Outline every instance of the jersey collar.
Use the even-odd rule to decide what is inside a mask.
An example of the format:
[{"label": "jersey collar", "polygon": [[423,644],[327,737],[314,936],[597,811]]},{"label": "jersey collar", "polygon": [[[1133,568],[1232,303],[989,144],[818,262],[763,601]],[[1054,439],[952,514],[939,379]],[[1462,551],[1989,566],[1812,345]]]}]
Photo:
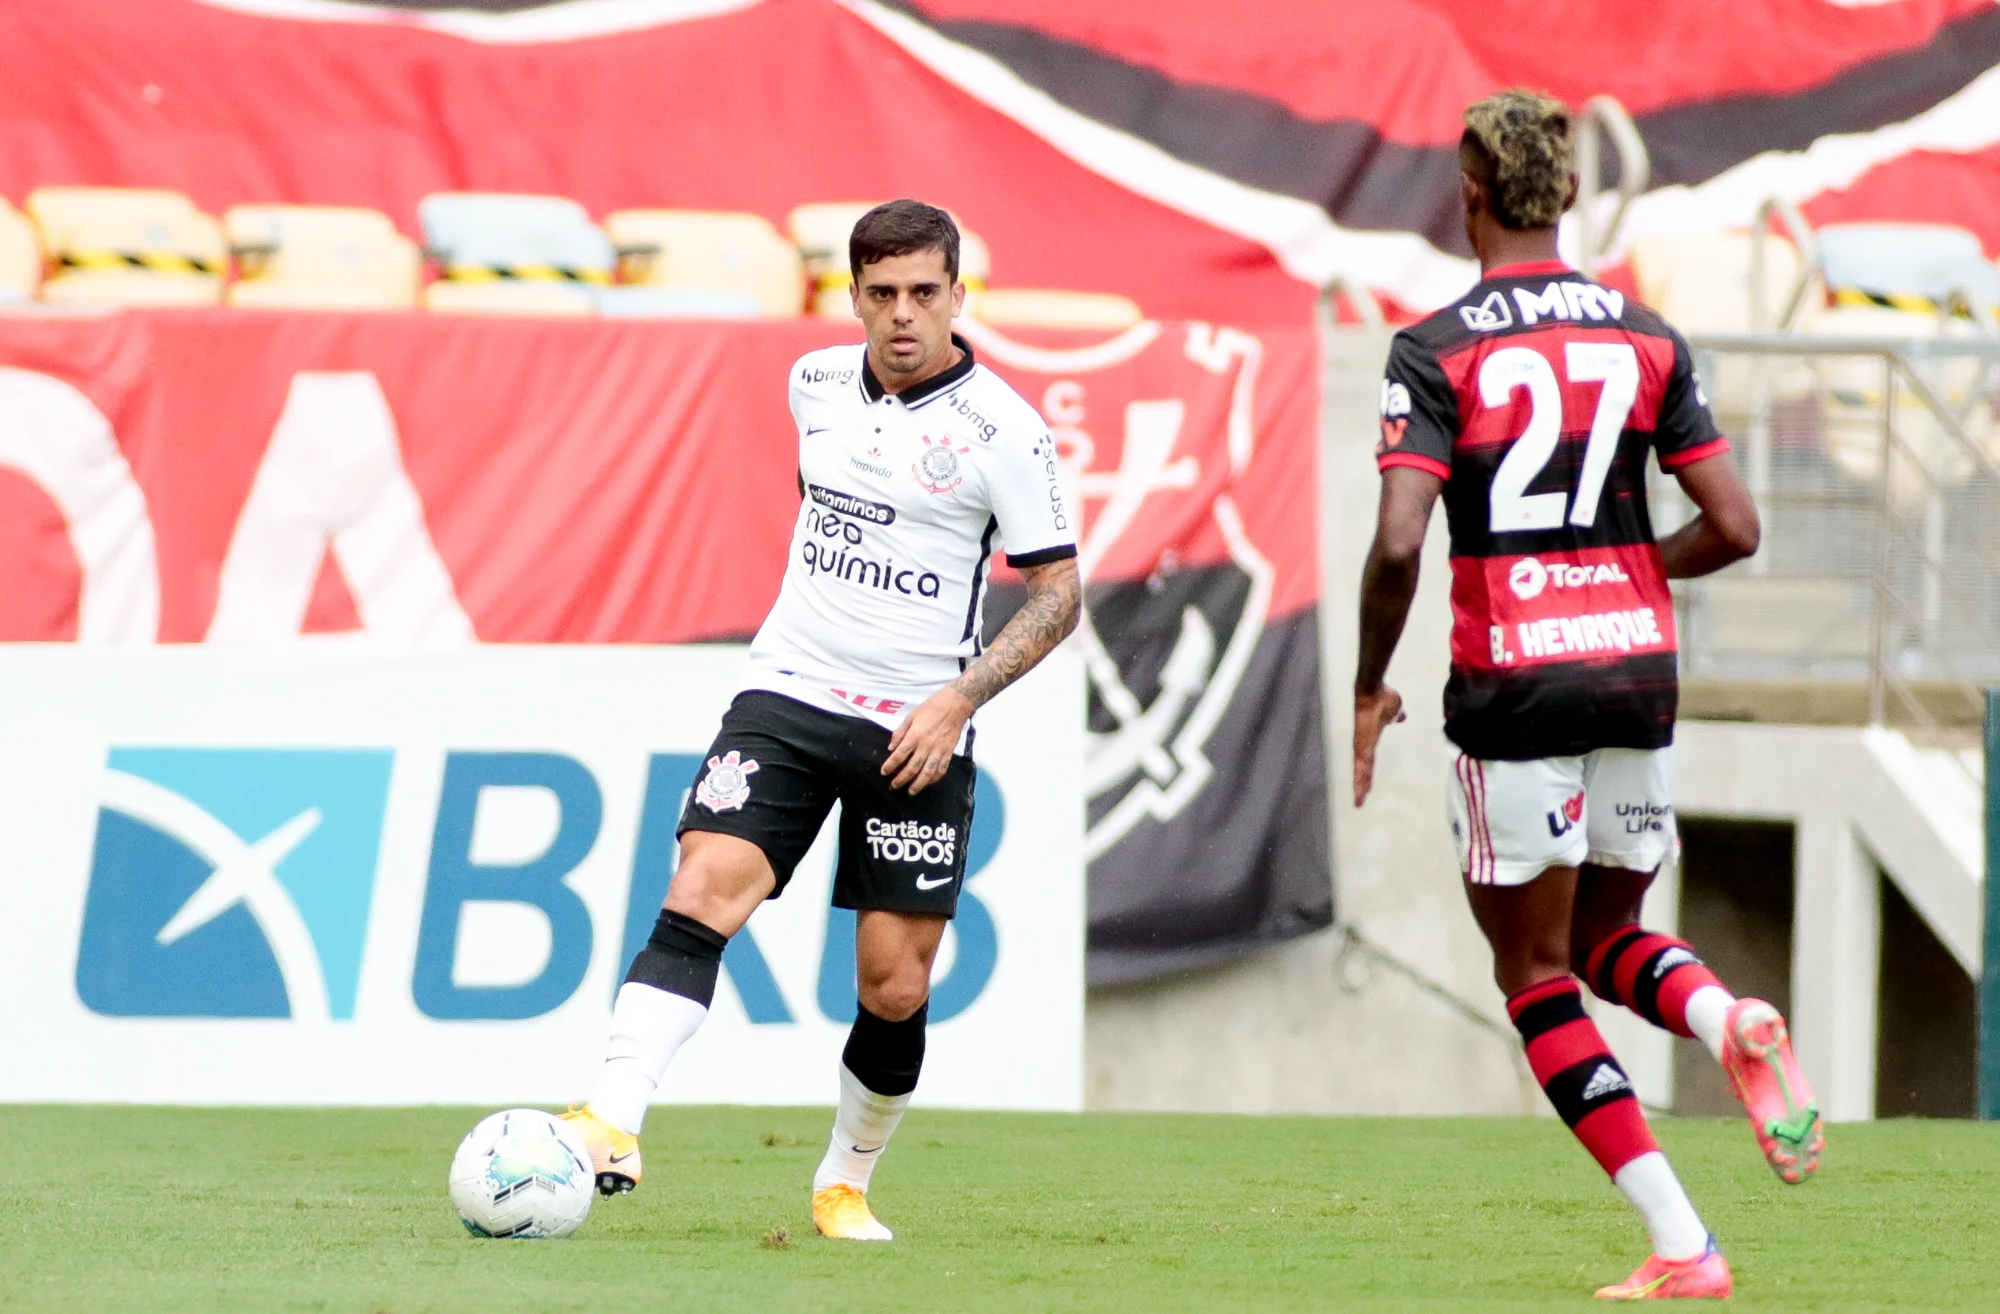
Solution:
[{"label": "jersey collar", "polygon": [[[954,332],[949,340],[962,351],[962,359],[946,370],[896,394],[906,407],[912,407],[960,382],[971,374],[977,363],[971,343]],[[882,400],[886,391],[873,373],[865,348],[861,373],[861,386],[865,397],[870,403]]]},{"label": "jersey collar", "polygon": [[1481,282],[1514,278],[1575,273],[1573,269],[1562,260],[1517,263],[1493,268],[1483,275]]}]

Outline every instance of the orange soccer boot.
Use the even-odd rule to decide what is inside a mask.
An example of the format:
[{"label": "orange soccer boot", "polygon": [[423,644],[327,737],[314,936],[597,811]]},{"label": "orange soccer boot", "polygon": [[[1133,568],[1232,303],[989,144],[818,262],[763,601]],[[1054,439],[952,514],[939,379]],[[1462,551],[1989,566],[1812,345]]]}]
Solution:
[{"label": "orange soccer boot", "polygon": [[596,1174],[597,1190],[605,1196],[633,1191],[642,1177],[642,1164],[637,1137],[623,1131],[601,1118],[587,1105],[573,1106],[561,1116],[581,1137],[589,1151]]},{"label": "orange soccer boot", "polygon": [[1726,1016],[1722,1062],[1732,1091],[1747,1111],[1761,1151],[1777,1175],[1788,1184],[1799,1184],[1816,1171],[1824,1144],[1823,1127],[1817,1104],[1790,1044],[1785,1020],[1772,1005],[1756,998],[1737,1000]]},{"label": "orange soccer boot", "polygon": [[1594,1295],[1601,1300],[1631,1301],[1669,1299],[1724,1299],[1732,1294],[1732,1275],[1712,1236],[1704,1253],[1689,1260],[1668,1261],[1655,1254],[1624,1282],[1600,1288]]},{"label": "orange soccer boot", "polygon": [[824,1236],[835,1239],[887,1242],[893,1239],[893,1233],[874,1216],[862,1191],[842,1182],[813,1192],[811,1204],[816,1229]]}]

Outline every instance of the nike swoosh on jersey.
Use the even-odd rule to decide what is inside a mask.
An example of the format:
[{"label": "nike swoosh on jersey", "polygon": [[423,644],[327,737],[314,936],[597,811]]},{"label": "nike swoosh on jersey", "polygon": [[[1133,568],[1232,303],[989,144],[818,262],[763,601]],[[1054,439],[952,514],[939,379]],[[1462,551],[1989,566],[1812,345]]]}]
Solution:
[{"label": "nike swoosh on jersey", "polygon": [[809,428],[804,435],[809,437],[819,433],[830,432],[833,430],[829,425],[825,427]]},{"label": "nike swoosh on jersey", "polygon": [[916,878],[916,887],[921,891],[927,891],[948,884],[953,878],[949,876],[930,878],[921,875]]}]

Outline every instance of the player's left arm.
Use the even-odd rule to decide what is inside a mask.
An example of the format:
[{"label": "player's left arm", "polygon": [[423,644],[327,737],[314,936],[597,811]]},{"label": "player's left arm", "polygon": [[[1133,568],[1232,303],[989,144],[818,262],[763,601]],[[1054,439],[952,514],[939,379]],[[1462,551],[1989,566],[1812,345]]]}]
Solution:
[{"label": "player's left arm", "polygon": [[1696,517],[1659,541],[1663,564],[1667,578],[1691,578],[1707,575],[1756,553],[1761,539],[1761,521],[1755,501],[1726,454],[1719,454],[1672,470],[1682,488],[1699,512]]},{"label": "player's left arm", "polygon": [[1083,595],[1077,561],[1073,556],[1019,570],[1030,595],[992,643],[958,678],[919,705],[894,732],[882,773],[893,776],[892,787],[918,793],[944,776],[964,726],[975,710],[1036,666],[1077,627]]},{"label": "player's left arm", "polygon": [[1663,470],[1674,475],[1698,511],[1696,517],[1658,543],[1668,578],[1690,578],[1709,574],[1756,553],[1762,533],[1757,506],[1728,456],[1729,444],[1715,425],[1693,365],[1691,353],[1679,333],[1669,330],[1675,353],[1654,433],[1654,447]]}]

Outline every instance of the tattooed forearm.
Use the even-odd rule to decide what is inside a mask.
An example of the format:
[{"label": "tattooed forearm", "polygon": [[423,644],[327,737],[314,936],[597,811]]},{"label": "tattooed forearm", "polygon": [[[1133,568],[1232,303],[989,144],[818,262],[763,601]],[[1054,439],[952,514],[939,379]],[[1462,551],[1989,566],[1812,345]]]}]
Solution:
[{"label": "tattooed forearm", "polygon": [[1077,627],[1081,605],[1081,586],[1076,560],[1070,559],[1024,570],[1021,575],[1029,590],[1029,598],[1003,628],[991,646],[950,685],[978,708],[1035,666]]}]

